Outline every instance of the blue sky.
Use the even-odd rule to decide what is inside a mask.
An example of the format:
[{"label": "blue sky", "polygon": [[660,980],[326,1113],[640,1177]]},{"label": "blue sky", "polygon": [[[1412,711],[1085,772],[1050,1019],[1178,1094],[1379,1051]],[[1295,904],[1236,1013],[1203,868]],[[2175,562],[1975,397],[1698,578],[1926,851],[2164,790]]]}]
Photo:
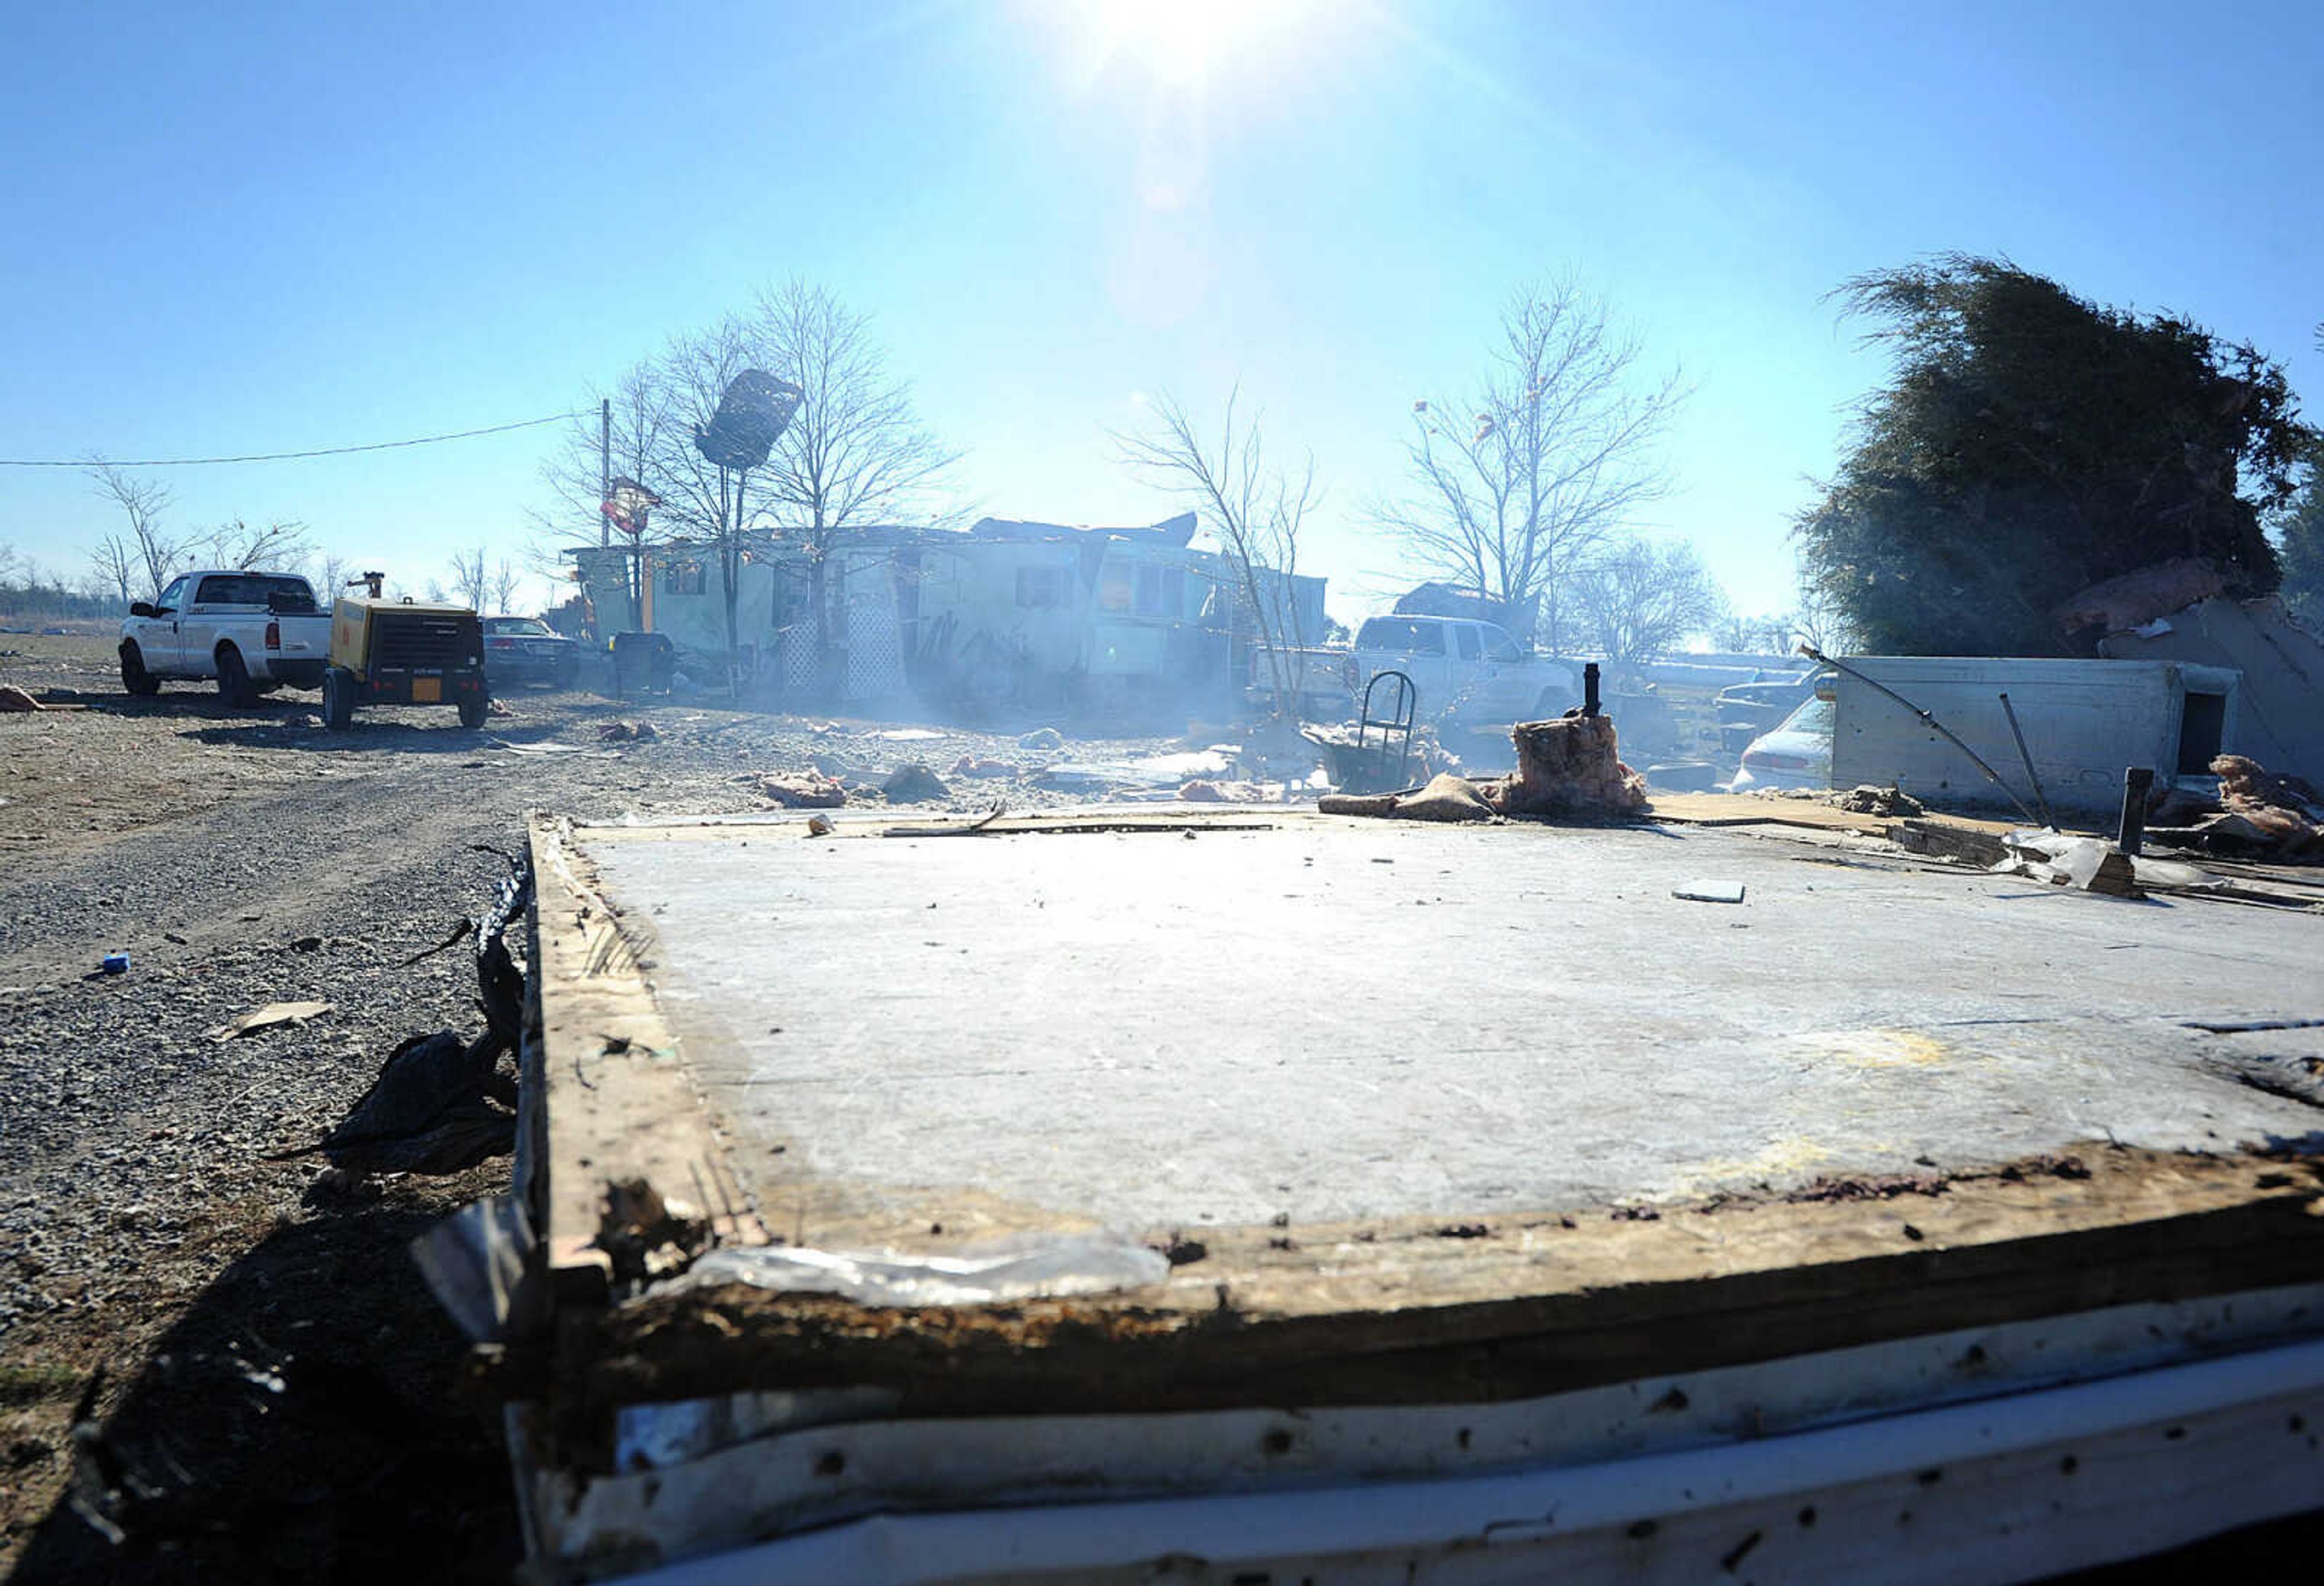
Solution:
[{"label": "blue sky", "polygon": [[[1333,609],[1359,612],[1400,582],[1395,552],[1364,530],[1364,503],[1388,488],[1413,398],[1457,386],[1477,364],[1502,299],[1528,278],[1577,272],[1697,385],[1667,450],[1681,487],[1640,528],[1693,539],[1743,609],[1789,604],[1788,518],[1834,460],[1847,405],[1883,373],[1821,298],[1845,276],[1938,251],[2002,252],[2100,301],[2179,311],[2273,354],[2324,410],[2324,208],[2315,198],[2324,161],[2324,6],[2139,5],[1744,5],[921,4],[898,5],[16,7],[0,61],[7,358],[0,390],[0,456],[129,457],[299,449],[459,429],[564,410],[640,355],[793,272],[828,284],[871,315],[932,428],[965,451],[962,493],[995,515],[1133,523],[1175,509],[1116,464],[1106,429],[1136,423],[1138,393],[1167,391],[1203,411],[1239,380],[1280,447],[1313,449],[1329,496],[1304,562],[1333,578]],[[426,448],[302,463],[165,470],[180,524],[298,517],[327,544],[418,583],[465,546],[524,549],[546,430]],[[108,513],[76,473],[0,468],[0,539],[75,577]]]}]

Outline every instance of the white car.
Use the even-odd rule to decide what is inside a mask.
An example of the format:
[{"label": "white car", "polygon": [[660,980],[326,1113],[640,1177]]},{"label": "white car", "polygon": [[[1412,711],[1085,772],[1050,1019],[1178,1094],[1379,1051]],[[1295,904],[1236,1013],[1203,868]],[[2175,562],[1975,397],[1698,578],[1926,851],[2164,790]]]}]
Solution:
[{"label": "white car", "polygon": [[1499,625],[1473,619],[1415,615],[1389,615],[1368,619],[1359,631],[1353,649],[1358,695],[1375,674],[1387,670],[1402,671],[1412,678],[1423,719],[1450,719],[1464,724],[1496,724],[1550,718],[1582,702],[1578,669],[1526,650]]},{"label": "white car", "polygon": [[1729,791],[1742,792],[1756,788],[1827,789],[1831,785],[1836,701],[1812,696],[1801,704],[1777,728],[1755,739],[1742,754],[1740,768],[1729,785]]}]

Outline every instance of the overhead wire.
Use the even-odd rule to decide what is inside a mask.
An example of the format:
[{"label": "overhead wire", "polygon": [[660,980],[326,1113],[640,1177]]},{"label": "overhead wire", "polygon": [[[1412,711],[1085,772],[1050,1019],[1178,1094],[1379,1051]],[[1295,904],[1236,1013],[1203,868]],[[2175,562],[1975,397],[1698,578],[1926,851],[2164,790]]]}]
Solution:
[{"label": "overhead wire", "polygon": [[529,429],[588,415],[577,410],[449,433],[382,442],[254,455],[126,460],[93,456],[73,459],[0,459],[0,467],[59,467],[87,468],[106,466],[135,468],[273,462],[410,447]]}]

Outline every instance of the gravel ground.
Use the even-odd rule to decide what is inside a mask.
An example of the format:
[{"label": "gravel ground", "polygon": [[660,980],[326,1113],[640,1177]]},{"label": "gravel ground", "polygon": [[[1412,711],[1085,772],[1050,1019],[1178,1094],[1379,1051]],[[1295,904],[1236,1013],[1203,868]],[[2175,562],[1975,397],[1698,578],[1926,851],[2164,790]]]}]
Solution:
[{"label": "gravel ground", "polygon": [[[1041,786],[1036,773],[1055,761],[1111,761],[1183,746],[1149,738],[1022,747],[1017,736],[866,723],[817,723],[680,701],[621,705],[586,695],[521,695],[481,733],[460,730],[448,709],[368,711],[346,736],[321,731],[311,696],[289,694],[241,711],[189,687],[136,702],[119,694],[108,640],[6,637],[0,680],[88,710],[0,715],[0,1567],[29,1580],[503,1579],[518,1551],[492,1413],[456,1392],[459,1346],[401,1249],[430,1220],[505,1182],[504,1162],[448,1180],[400,1179],[327,1194],[314,1159],[267,1160],[327,1129],[404,1037],[441,1028],[479,1028],[471,959],[458,950],[405,964],[485,903],[533,808],[610,819],[762,808],[754,776],[824,766],[872,804],[887,770],[918,761],[944,775],[960,756],[1003,762],[1028,774],[965,780],[919,809],[1084,803],[1088,788]],[[125,1539],[107,1542],[61,1499],[72,1469],[72,1409],[92,1383],[102,1433],[79,1462],[143,1491],[124,1511]],[[313,1022],[219,1044],[207,1032],[271,1000],[331,1003]],[[651,741],[604,743],[597,729],[615,722],[650,724]],[[96,975],[103,954],[129,952],[128,974]]]}]

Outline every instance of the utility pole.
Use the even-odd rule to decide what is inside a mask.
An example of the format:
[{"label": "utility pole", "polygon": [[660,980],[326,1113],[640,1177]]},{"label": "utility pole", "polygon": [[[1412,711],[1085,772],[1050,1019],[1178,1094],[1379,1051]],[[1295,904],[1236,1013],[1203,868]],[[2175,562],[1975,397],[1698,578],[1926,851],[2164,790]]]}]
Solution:
[{"label": "utility pole", "polygon": [[610,450],[610,397],[601,399],[601,482],[599,521],[601,533],[601,549],[610,545],[610,521],[603,508],[611,500]]}]

